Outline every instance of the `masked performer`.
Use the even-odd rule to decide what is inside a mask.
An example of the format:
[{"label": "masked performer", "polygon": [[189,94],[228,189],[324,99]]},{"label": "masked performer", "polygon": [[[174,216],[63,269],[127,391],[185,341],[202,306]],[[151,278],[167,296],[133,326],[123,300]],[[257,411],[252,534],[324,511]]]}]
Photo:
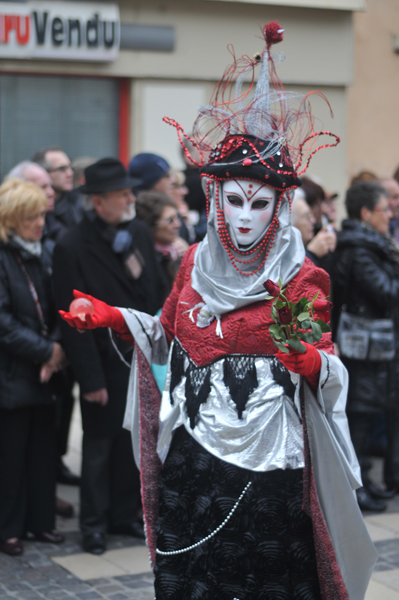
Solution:
[{"label": "masked performer", "polygon": [[[299,231],[290,226],[290,192],[301,183],[297,177],[306,169],[316,137],[307,97],[300,99],[296,108],[289,107],[299,98],[282,90],[270,51],[271,44],[282,40],[282,32],[275,21],[264,28],[266,47],[262,54],[235,60],[219,84],[212,105],[201,109],[195,127],[201,151],[217,140],[202,175],[208,203],[208,232],[202,243],[187,250],[171,294],[165,304],[160,319],[129,309],[109,307],[91,297],[96,311],[84,321],[65,312],[65,319],[78,328],[108,326],[124,337],[134,338],[135,348],[125,425],[131,429],[135,455],[141,470],[143,502],[147,539],[154,567],[156,600],[363,600],[376,555],[352,491],[360,485],[359,469],[349,435],[345,413],[348,373],[334,354],[330,334],[324,334],[317,345],[306,344],[306,353],[278,353],[270,337],[272,300],[265,300],[264,282],[281,280],[287,299],[296,303],[301,297],[325,299],[329,292],[328,275],[307,260]],[[166,385],[161,399],[149,368],[150,363],[169,364]],[[241,83],[258,63],[262,65],[256,89],[242,94]],[[205,136],[200,129],[212,121]],[[180,140],[182,128],[168,119],[177,129]],[[224,95],[234,87],[234,98]]]}]

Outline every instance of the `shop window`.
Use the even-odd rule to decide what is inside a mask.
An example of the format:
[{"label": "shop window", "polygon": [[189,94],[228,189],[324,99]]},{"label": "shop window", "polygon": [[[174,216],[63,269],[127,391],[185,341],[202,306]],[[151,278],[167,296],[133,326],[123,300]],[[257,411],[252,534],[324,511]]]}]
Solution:
[{"label": "shop window", "polygon": [[120,152],[120,126],[119,119],[120,97],[120,82],[116,79],[107,79],[64,77],[50,77],[23,75],[0,75],[0,175],[2,179],[19,161],[28,160],[37,150],[50,146],[61,146],[72,160],[82,156],[91,156],[97,158],[108,156],[118,156]]}]

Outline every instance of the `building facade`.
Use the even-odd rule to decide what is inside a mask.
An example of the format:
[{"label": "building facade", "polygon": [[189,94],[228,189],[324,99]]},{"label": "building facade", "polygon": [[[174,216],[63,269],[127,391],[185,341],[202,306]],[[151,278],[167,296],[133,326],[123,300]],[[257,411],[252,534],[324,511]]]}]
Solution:
[{"label": "building facade", "polygon": [[354,14],[355,64],[353,84],[349,89],[348,106],[347,154],[348,160],[347,167],[348,179],[362,170],[369,170],[383,178],[390,177],[399,165],[399,120],[397,116],[399,91],[399,0],[367,0],[367,10]]},{"label": "building facade", "polygon": [[353,79],[354,12],[365,9],[364,0],[269,0],[265,2],[238,0],[123,0],[117,2],[39,1],[29,0],[23,2],[0,2],[0,172],[2,176],[18,161],[28,158],[39,148],[50,145],[61,145],[72,157],[117,155],[125,162],[139,150],[160,153],[176,167],[182,166],[175,130],[162,122],[163,115],[174,118],[189,132],[200,105],[208,102],[215,86],[231,59],[226,45],[233,42],[236,55],[247,54],[251,56],[263,47],[259,26],[277,18],[286,32],[284,41],[275,51],[285,53],[287,60],[278,65],[279,74],[288,90],[307,92],[317,88],[328,98],[335,117],[331,119],[328,107],[318,97],[312,100],[318,128],[332,131],[340,136],[341,142],[337,148],[325,150],[313,159],[308,174],[318,176],[329,191],[343,192],[347,182],[347,149],[348,91]]}]

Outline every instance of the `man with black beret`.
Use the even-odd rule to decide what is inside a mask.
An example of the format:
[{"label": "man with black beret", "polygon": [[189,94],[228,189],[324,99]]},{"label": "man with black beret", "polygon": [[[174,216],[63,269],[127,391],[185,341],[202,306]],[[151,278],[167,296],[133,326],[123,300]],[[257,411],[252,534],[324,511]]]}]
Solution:
[{"label": "man with black beret", "polygon": [[[154,315],[163,304],[167,288],[157,258],[151,233],[145,224],[135,219],[134,198],[131,188],[141,183],[130,177],[120,161],[113,158],[103,158],[85,169],[86,184],[80,190],[91,199],[92,207],[84,216],[81,222],[68,232],[57,244],[54,254],[54,280],[57,309],[68,310],[75,289],[90,294],[114,306],[126,306]],[[106,532],[144,536],[137,518],[140,499],[139,474],[134,462],[129,432],[122,428],[130,369],[121,361],[106,328],[81,335],[62,321],[61,325],[65,349],[80,387],[83,428],[81,501],[80,523],[85,551],[100,555],[106,548]],[[131,346],[120,340],[117,345],[122,353],[131,352]]]}]

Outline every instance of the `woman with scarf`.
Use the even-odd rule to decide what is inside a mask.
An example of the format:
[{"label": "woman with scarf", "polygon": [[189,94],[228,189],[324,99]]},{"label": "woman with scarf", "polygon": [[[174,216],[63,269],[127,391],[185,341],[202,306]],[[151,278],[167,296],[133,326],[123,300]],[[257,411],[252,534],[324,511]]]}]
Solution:
[{"label": "woman with scarf", "polygon": [[51,282],[51,255],[48,247],[41,242],[48,202],[42,190],[34,184],[11,178],[0,187],[0,551],[15,557],[23,553],[22,539],[29,531],[38,542],[61,543],[65,537],[55,531],[56,447],[55,401],[48,383],[54,372],[65,366],[67,361],[56,331],[56,314],[52,299]]},{"label": "woman with scarf", "polygon": [[[349,372],[349,385],[347,411],[350,430],[355,450],[361,466],[363,486],[356,491],[361,510],[382,511],[387,507],[383,500],[392,498],[399,485],[399,417],[397,407],[397,371],[394,342],[390,359],[385,354],[380,356],[349,356],[343,339],[339,334],[340,328],[339,323],[346,314],[374,323],[379,319],[393,319],[392,328],[398,331],[399,319],[398,305],[399,297],[399,253],[396,245],[388,236],[391,213],[388,201],[388,191],[377,182],[359,181],[347,190],[345,204],[349,218],[343,222],[333,262],[334,266],[331,274],[334,293],[333,329],[337,337],[343,362]],[[380,488],[369,478],[368,469],[367,445],[372,424],[385,413],[386,417],[388,444],[385,460],[384,477],[389,491]],[[379,341],[384,351],[386,334],[382,334]]]},{"label": "woman with scarf", "polygon": [[144,191],[139,194],[136,203],[136,212],[137,218],[145,222],[151,230],[154,240],[155,248],[168,285],[168,292],[170,291],[179,268],[182,257],[188,248],[188,243],[178,235],[181,225],[180,217],[175,202],[169,197],[163,193],[150,191]]},{"label": "woman with scarf", "polygon": [[[91,297],[96,312],[84,321],[65,312],[61,315],[76,328],[107,326],[135,342],[135,349],[125,426],[131,429],[135,455],[141,470],[144,515],[148,543],[155,574],[156,600],[259,600],[269,598],[276,600],[363,600],[376,556],[352,490],[360,485],[359,469],[350,439],[345,414],[347,372],[334,355],[330,334],[324,334],[317,345],[306,344],[306,353],[277,351],[270,335],[272,300],[265,296],[264,284],[280,281],[287,299],[295,303],[302,297],[325,300],[329,292],[328,276],[306,259],[300,233],[290,225],[290,192],[300,184],[299,173],[308,140],[315,138],[306,98],[296,110],[289,110],[289,98],[278,79],[270,52],[270,45],[282,40],[282,31],[275,21],[264,28],[266,47],[262,54],[235,60],[220,83],[212,106],[202,108],[194,132],[211,117],[214,125],[199,147],[207,151],[213,138],[219,139],[201,173],[209,207],[207,237],[185,253],[178,276],[159,320],[131,310],[106,306]],[[169,365],[162,399],[156,388],[148,365],[152,362]],[[254,96],[241,92],[241,83],[258,63],[262,66]],[[222,97],[234,81],[235,98]],[[175,121],[167,120],[176,127],[181,141],[182,129]]]}]

